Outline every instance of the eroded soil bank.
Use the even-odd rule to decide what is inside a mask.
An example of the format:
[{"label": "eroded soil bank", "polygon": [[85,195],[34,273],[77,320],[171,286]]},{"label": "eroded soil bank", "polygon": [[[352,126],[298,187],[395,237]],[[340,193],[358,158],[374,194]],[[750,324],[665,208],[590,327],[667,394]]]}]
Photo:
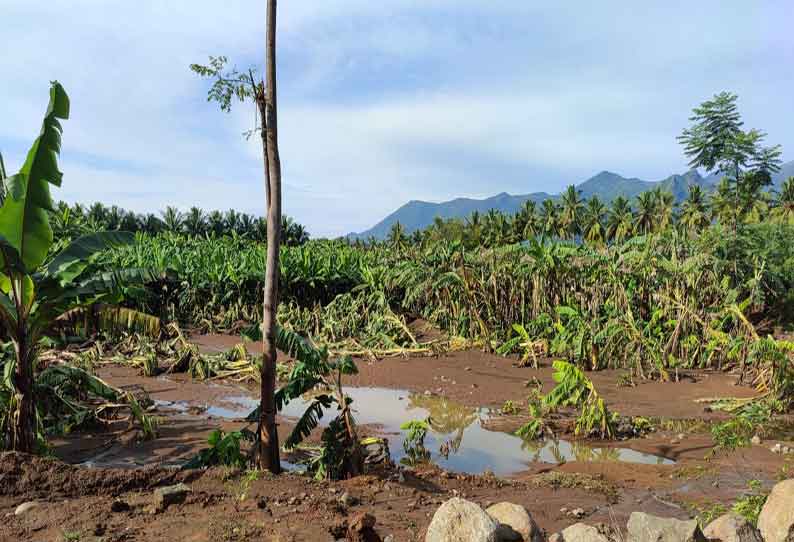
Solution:
[{"label": "eroded soil bank", "polygon": [[[130,367],[106,366],[98,374],[116,387],[143,388],[156,403],[155,415],[161,418],[158,438],[140,443],[125,421],[99,431],[72,435],[52,442],[55,455],[66,462],[7,454],[0,457],[0,514],[7,515],[0,525],[0,540],[315,540],[333,540],[328,527],[356,512],[369,512],[377,518],[376,531],[383,537],[390,534],[397,540],[420,540],[438,504],[457,494],[481,504],[508,501],[523,505],[549,534],[578,521],[624,525],[630,512],[640,510],[663,516],[687,517],[715,503],[730,503],[747,490],[749,480],[759,480],[769,488],[791,463],[768,450],[777,440],[766,440],[760,445],[709,457],[713,442],[701,423],[669,423],[648,437],[613,443],[586,443],[592,448],[620,447],[673,460],[674,464],[622,462],[601,451],[602,461],[586,451],[560,464],[537,460],[530,450],[517,472],[473,475],[447,471],[431,465],[404,472],[392,470],[341,482],[318,482],[297,474],[251,477],[222,468],[179,472],[173,468],[205,446],[207,436],[214,428],[238,429],[254,391],[235,382],[193,382],[178,374],[146,379]],[[463,407],[463,416],[494,410],[508,400],[522,405],[528,392],[527,382],[541,381],[546,392],[553,386],[548,361],[538,370],[514,367],[510,359],[469,351],[441,356],[359,362],[360,374],[348,382],[349,386],[401,389],[399,396],[432,410],[422,399],[432,396]],[[650,383],[618,388],[618,371],[589,374],[611,408],[622,414],[672,420],[712,420],[723,415],[705,411],[700,397],[752,397],[753,389],[736,385],[732,376],[712,373],[686,374],[679,383]],[[153,515],[150,510],[153,487],[183,482],[192,489],[185,502]],[[521,416],[491,416],[486,430],[510,429],[522,422]],[[362,416],[366,433],[394,437],[393,430],[373,417]],[[16,505],[33,500],[39,504],[21,516],[13,515]],[[567,512],[581,507],[586,517],[576,519]],[[465,448],[471,429],[463,430],[461,450]],[[282,418],[280,432],[290,429],[290,419]],[[479,445],[478,457],[489,450]]]}]

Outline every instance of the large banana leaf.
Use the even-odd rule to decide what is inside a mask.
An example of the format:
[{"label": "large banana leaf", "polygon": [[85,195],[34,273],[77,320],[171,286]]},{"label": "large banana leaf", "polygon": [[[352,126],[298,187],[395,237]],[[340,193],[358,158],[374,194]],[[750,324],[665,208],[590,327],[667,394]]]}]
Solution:
[{"label": "large banana leaf", "polygon": [[90,263],[90,258],[97,253],[110,248],[115,248],[133,243],[135,239],[134,234],[128,232],[112,231],[104,231],[85,235],[75,240],[57,255],[49,264],[46,271],[48,275],[55,277],[63,285],[70,283],[81,274]]},{"label": "large banana leaf", "polygon": [[40,134],[32,146],[20,171],[5,181],[8,193],[0,210],[0,232],[17,251],[26,268],[30,271],[37,269],[44,261],[53,240],[53,233],[49,223],[48,213],[53,207],[49,184],[60,186],[62,175],[58,168],[57,159],[61,146],[61,135],[62,129],[58,119],[67,119],[69,115],[69,99],[63,87],[57,82],[53,82],[50,91],[50,100]]}]

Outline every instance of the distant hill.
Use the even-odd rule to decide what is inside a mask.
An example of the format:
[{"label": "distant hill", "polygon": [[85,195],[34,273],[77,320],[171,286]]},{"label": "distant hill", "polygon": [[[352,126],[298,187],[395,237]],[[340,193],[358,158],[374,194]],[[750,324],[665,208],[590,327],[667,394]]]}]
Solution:
[{"label": "distant hill", "polygon": [[[539,203],[548,198],[558,199],[559,195],[539,192],[522,195],[511,195],[504,192],[485,199],[457,198],[446,202],[436,203],[414,200],[405,204],[366,231],[358,233],[351,233],[348,237],[365,239],[372,236],[378,239],[385,238],[394,224],[400,222],[408,233],[430,226],[437,216],[445,219],[458,217],[463,218],[476,211],[484,213],[492,208],[505,213],[515,213],[522,207],[525,201],[531,199]],[[673,193],[677,202],[685,198],[691,185],[700,185],[706,190],[711,190],[718,182],[722,175],[712,174],[704,178],[696,169],[683,174],[675,174],[659,181],[647,181],[636,178],[626,178],[616,173],[603,171],[577,185],[583,197],[588,198],[597,195],[603,202],[610,202],[619,195],[632,199],[641,193],[660,186]],[[787,178],[794,175],[794,161],[784,163],[780,172],[773,177],[775,189]]]}]

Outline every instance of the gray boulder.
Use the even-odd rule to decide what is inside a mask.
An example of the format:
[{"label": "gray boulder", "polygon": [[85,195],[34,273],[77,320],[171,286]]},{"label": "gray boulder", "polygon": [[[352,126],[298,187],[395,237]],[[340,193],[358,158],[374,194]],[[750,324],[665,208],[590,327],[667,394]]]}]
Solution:
[{"label": "gray boulder", "polygon": [[170,505],[184,502],[188,492],[190,492],[190,488],[182,483],[155,489],[153,497],[153,510],[156,512],[162,512]]},{"label": "gray boulder", "polygon": [[608,538],[594,527],[581,523],[577,523],[566,528],[559,534],[561,542],[610,542]]},{"label": "gray boulder", "polygon": [[710,540],[724,542],[763,542],[758,530],[744,518],[732,513],[721,516],[712,522],[703,530],[703,534]]},{"label": "gray boulder", "polygon": [[758,527],[765,542],[794,542],[794,479],[789,479],[781,482],[774,486],[759,516]]},{"label": "gray boulder", "polygon": [[526,509],[522,506],[507,502],[500,502],[489,507],[484,511],[499,523],[497,539],[506,542],[514,541],[535,542],[543,542],[543,536],[542,532]]},{"label": "gray boulder", "polygon": [[436,511],[426,533],[425,542],[499,542],[497,538],[498,523],[475,503],[456,497],[446,501]]},{"label": "gray boulder", "polygon": [[672,518],[662,518],[639,512],[632,513],[628,522],[628,542],[708,542],[701,530],[696,520],[684,521]]}]

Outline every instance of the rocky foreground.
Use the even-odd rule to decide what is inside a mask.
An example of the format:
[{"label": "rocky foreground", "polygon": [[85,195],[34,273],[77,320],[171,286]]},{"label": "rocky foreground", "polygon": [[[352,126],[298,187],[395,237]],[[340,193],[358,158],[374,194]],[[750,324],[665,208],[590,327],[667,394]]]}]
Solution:
[{"label": "rocky foreground", "polygon": [[[685,521],[672,518],[661,518],[639,511],[632,513],[624,532],[615,525],[590,525],[578,523],[549,536],[538,527],[527,510],[521,506],[506,502],[496,504],[484,510],[475,503],[457,497],[448,500],[438,508],[427,531],[424,542],[664,542],[794,542],[794,478],[779,483],[774,487],[760,514],[757,528],[742,517],[734,514],[723,515],[702,529],[696,520]],[[362,532],[360,540],[376,540],[374,533],[365,536]]]}]

